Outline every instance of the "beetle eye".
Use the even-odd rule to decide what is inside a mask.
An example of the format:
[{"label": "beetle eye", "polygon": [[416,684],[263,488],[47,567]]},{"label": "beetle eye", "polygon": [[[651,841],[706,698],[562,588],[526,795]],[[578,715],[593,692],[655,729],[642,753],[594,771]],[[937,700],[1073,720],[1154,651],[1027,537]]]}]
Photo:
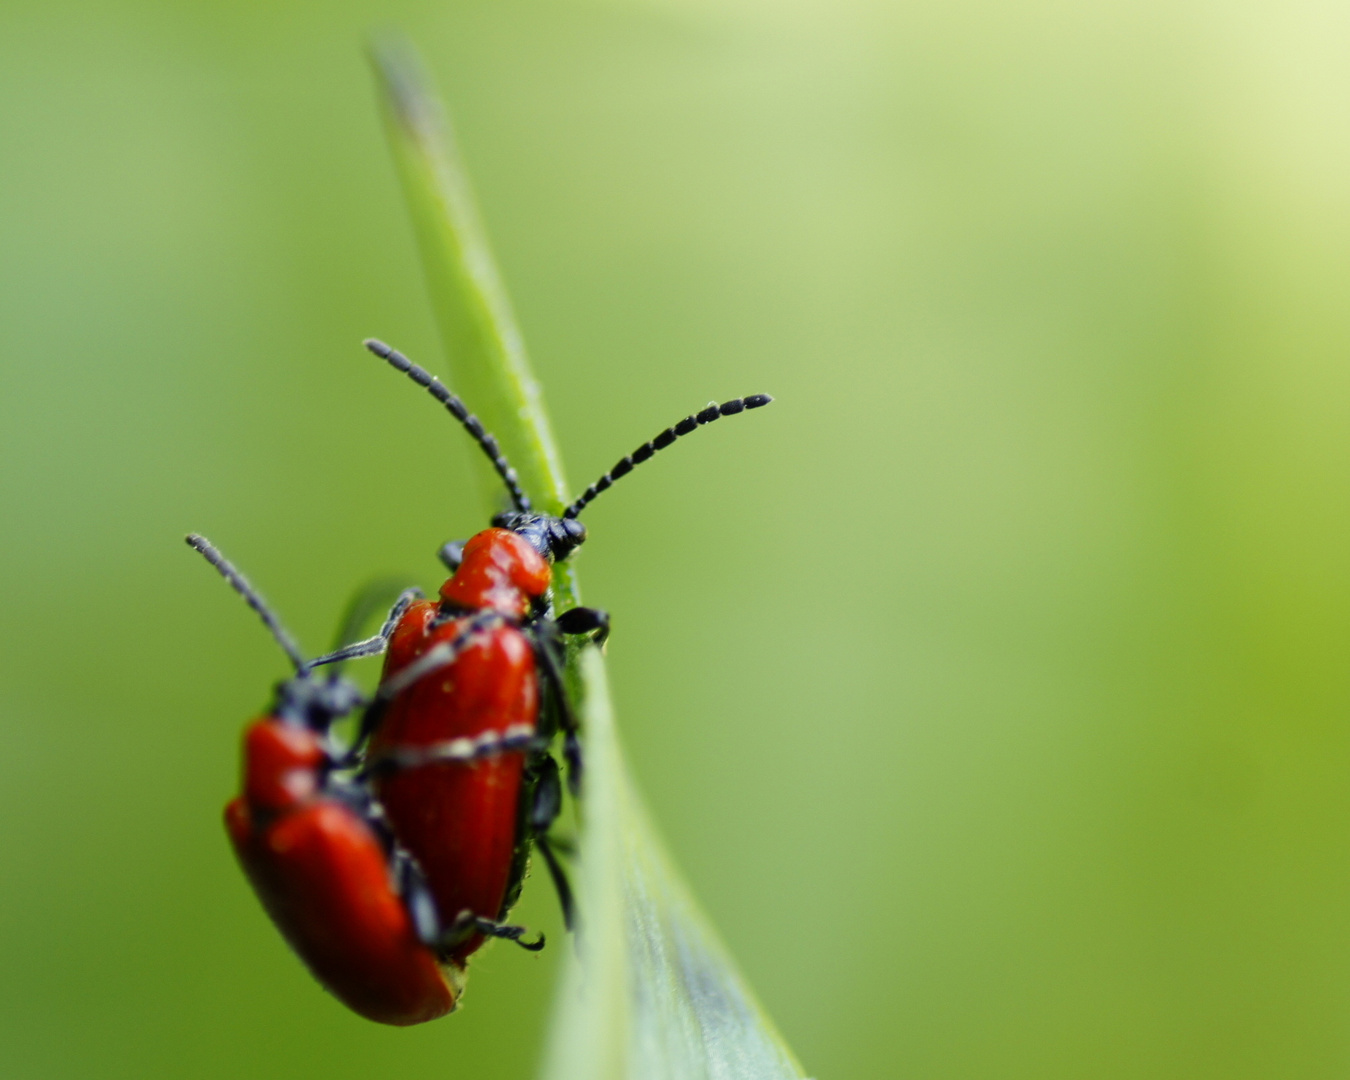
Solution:
[{"label": "beetle eye", "polygon": [[550,526],[548,540],[551,557],[556,561],[567,558],[586,538],[586,529],[580,522],[570,519],[554,519]]}]

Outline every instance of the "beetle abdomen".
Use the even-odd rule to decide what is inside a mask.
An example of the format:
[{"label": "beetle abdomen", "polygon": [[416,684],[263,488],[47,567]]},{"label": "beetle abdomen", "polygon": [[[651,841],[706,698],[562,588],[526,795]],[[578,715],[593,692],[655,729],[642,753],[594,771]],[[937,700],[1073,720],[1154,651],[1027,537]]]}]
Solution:
[{"label": "beetle abdomen", "polygon": [[323,985],[352,1010],[374,1021],[401,1026],[427,1022],[453,1010],[458,994],[454,970],[444,971],[433,953],[418,939],[407,909],[390,880],[385,852],[370,827],[346,806],[324,798],[263,825],[254,821],[242,799],[236,799],[226,808],[226,824],[237,855],[262,904],[291,947]]}]

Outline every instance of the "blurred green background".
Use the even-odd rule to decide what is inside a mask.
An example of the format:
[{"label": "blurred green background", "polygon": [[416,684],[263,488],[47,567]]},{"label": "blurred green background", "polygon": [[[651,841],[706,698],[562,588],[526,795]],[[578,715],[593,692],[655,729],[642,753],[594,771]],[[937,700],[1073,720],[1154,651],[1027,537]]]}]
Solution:
[{"label": "blurred green background", "polygon": [[[774,409],[702,435],[595,505],[582,563],[587,600],[615,613],[610,672],[633,765],[689,879],[808,1071],[824,1078],[1344,1077],[1350,1063],[1350,12],[1339,4],[618,0],[166,3],[7,0],[0,7],[0,710],[0,1075],[7,1077],[530,1077],[537,1060],[556,958],[497,947],[479,958],[463,1014],[416,1031],[383,1030],[348,1015],[289,956],[230,859],[218,816],[236,781],[236,734],[286,667],[253,618],[181,542],[189,528],[209,534],[253,577],[312,651],[324,646],[349,589],[374,572],[403,571],[434,587],[436,546],[481,525],[463,434],[358,347],[373,333],[444,372],[361,50],[367,30],[394,23],[420,43],[446,97],[578,489],[656,429],[710,399],[771,390]],[[536,882],[520,914],[554,930],[553,899]]]}]

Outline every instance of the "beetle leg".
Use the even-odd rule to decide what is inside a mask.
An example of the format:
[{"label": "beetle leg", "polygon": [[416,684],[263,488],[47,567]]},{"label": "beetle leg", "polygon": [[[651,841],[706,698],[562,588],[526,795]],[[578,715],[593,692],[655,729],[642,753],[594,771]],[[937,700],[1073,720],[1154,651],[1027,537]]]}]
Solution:
[{"label": "beetle leg", "polygon": [[575,903],[569,880],[554,851],[548,837],[544,833],[535,836],[535,844],[544,859],[558,896],[563,916],[565,928],[570,931],[575,929]]},{"label": "beetle leg", "polygon": [[608,611],[585,607],[575,607],[556,617],[555,622],[561,632],[568,635],[580,635],[595,632],[593,640],[597,646],[604,647],[610,632],[610,617]]},{"label": "beetle leg", "polygon": [[549,844],[554,853],[569,859],[576,857],[577,853],[577,846],[575,838],[566,834],[554,834],[549,836]]},{"label": "beetle leg", "polygon": [[393,856],[395,876],[419,939],[429,947],[443,951],[452,949],[474,934],[511,940],[528,951],[538,952],[544,947],[546,937],[540,932],[535,941],[520,940],[529,930],[524,926],[493,921],[475,915],[469,910],[462,911],[448,927],[442,929],[436,907],[424,877],[413,859],[397,848]]},{"label": "beetle leg", "polygon": [[392,853],[393,871],[402,897],[419,939],[429,947],[436,947],[441,936],[440,920],[433,897],[420,868],[412,857],[400,848],[395,847]]},{"label": "beetle leg", "polygon": [[374,655],[384,652],[389,639],[402,616],[413,602],[423,596],[422,590],[414,587],[405,590],[400,594],[379,632],[374,636],[364,640],[346,645],[330,653],[312,660],[305,665],[304,670],[308,671],[319,666],[344,662],[348,660]]},{"label": "beetle leg", "polygon": [[481,917],[466,909],[446,928],[436,943],[436,947],[442,950],[449,950],[475,934],[509,940],[530,952],[540,951],[545,946],[545,937],[541,932],[534,941],[521,940],[524,935],[529,932],[528,928],[520,925],[503,923]]},{"label": "beetle leg", "polygon": [[547,834],[560,813],[562,798],[561,785],[557,763],[552,757],[545,755],[538,764],[533,800],[529,813],[529,828],[537,848],[544,859],[558,896],[566,928],[573,929],[575,908],[572,890],[565,872],[558,860]]},{"label": "beetle leg", "polygon": [[537,625],[533,638],[536,656],[541,672],[551,689],[558,706],[560,726],[564,735],[563,753],[568,763],[568,786],[574,797],[580,793],[583,770],[583,758],[578,736],[579,722],[566,688],[560,662],[555,650],[556,636],[549,631],[548,624]]}]

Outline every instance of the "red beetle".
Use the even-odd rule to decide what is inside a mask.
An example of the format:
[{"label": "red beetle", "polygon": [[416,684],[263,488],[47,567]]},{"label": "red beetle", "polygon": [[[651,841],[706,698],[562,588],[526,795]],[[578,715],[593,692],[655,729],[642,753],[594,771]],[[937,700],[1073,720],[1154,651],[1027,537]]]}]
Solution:
[{"label": "red beetle", "polygon": [[[544,857],[571,925],[571,891],[546,834],[562,806],[558,767],[547,748],[558,726],[562,728],[572,790],[576,793],[582,769],[576,722],[561,680],[560,635],[591,634],[600,645],[609,631],[606,613],[578,607],[554,617],[551,600],[551,561],[566,558],[587,536],[577,514],[614,481],[682,436],[719,418],[766,405],[773,399],[762,394],[711,406],[675,424],[619,462],[558,517],[536,512],[494,439],[445,386],[396,350],[373,339],[366,347],[428,390],[474,437],[505,484],[514,507],[468,541],[444,545],[440,557],[453,572],[436,601],[416,601],[402,615],[391,637],[377,702],[365,717],[366,767],[395,834],[421,866],[441,919],[447,920],[451,960],[462,965],[489,935],[518,937],[522,928],[501,923],[518,896],[532,842]],[[466,749],[486,739],[499,749],[466,763]]]},{"label": "red beetle", "polygon": [[192,534],[186,538],[256,610],[292,662],[297,674],[279,684],[274,705],[244,731],[242,794],[227,805],[224,821],[236,854],[263,905],[281,933],[318,980],[347,1006],[368,1019],[392,1025],[411,1025],[438,1018],[455,1008],[464,972],[436,946],[443,932],[418,867],[393,843],[365,784],[341,775],[353,762],[329,738],[332,724],[364,703],[356,686],[334,672],[322,680],[315,675],[316,667],[382,651],[396,624],[420,591],[406,590],[378,635],[307,662],[256,591],[205,538]]}]

